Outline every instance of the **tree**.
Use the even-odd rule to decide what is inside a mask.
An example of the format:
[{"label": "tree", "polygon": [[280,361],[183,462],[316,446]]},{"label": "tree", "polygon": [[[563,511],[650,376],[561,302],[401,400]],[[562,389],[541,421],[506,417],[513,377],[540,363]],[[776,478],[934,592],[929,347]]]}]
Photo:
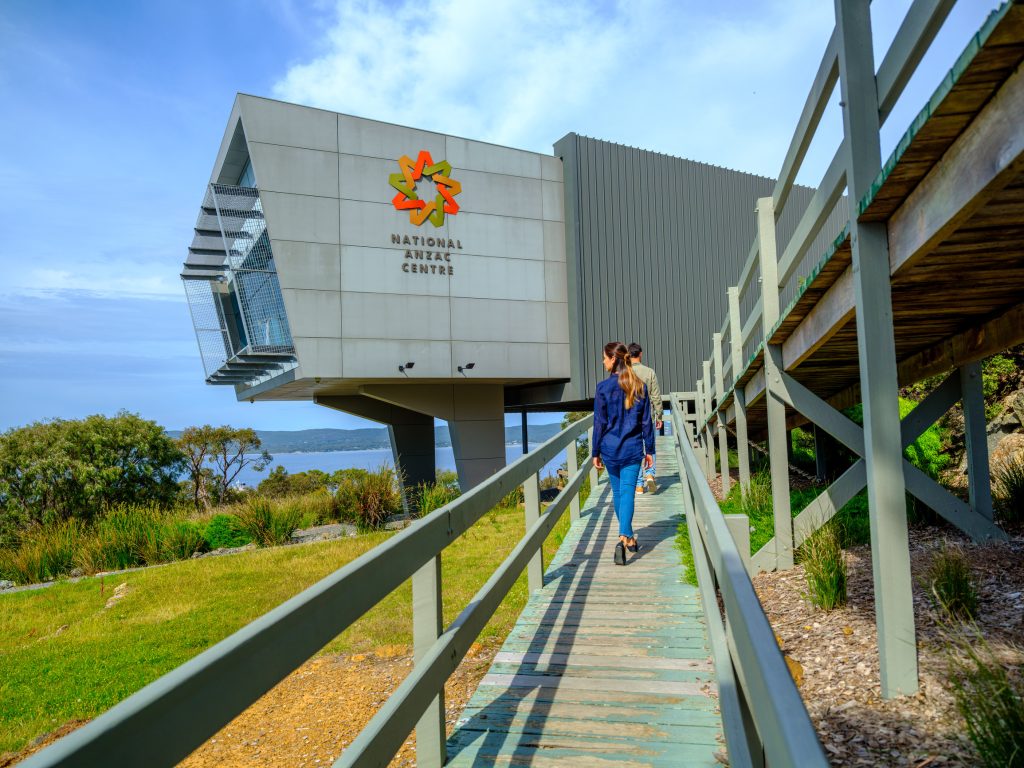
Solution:
[{"label": "tree", "polygon": [[185,456],[193,487],[193,500],[196,508],[207,507],[211,504],[211,492],[217,502],[222,500],[233,482],[244,468],[251,465],[257,471],[264,470],[273,457],[262,448],[262,443],[255,430],[248,428],[235,429],[229,426],[214,427],[210,425],[186,428],[177,442]]},{"label": "tree", "polygon": [[278,465],[270,473],[258,486],[258,492],[264,496],[273,497],[280,497],[292,495],[305,495],[326,488],[330,484],[331,476],[325,472],[315,469],[291,474],[287,472],[283,466]]},{"label": "tree", "polygon": [[172,504],[178,493],[177,479],[183,468],[183,456],[159,424],[123,411],[112,417],[94,415],[82,420],[57,420],[35,423],[0,434],[0,510],[7,527],[74,517],[88,519],[109,506],[120,503],[158,504],[162,506]]}]

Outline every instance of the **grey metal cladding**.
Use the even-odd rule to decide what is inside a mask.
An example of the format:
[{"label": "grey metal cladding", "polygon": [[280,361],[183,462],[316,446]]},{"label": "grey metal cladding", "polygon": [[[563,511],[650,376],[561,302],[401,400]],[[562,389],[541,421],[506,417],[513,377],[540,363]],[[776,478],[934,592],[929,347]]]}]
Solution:
[{"label": "grey metal cladding", "polygon": [[[775,180],[569,133],[554,145],[564,164],[567,261],[569,282],[570,326],[573,384],[581,398],[590,397],[604,373],[600,363],[602,345],[609,340],[638,341],[645,349],[645,361],[657,370],[663,392],[690,390],[701,373],[702,361],[711,357],[711,335],[720,330],[727,313],[726,288],[737,283],[756,233],[755,200],[772,194]],[[804,258],[796,274],[807,275],[847,220],[843,199]],[[776,228],[781,245],[788,241],[815,190],[795,186]],[[745,321],[756,302],[756,283],[744,294],[742,316]],[[780,304],[785,308],[796,286],[786,286]]]}]

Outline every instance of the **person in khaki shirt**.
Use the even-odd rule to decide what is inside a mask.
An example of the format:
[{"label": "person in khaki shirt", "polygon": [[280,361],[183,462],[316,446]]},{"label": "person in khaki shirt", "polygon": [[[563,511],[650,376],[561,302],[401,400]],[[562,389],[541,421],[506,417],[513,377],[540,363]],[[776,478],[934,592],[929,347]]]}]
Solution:
[{"label": "person in khaki shirt", "polygon": [[[663,402],[657,376],[653,369],[642,364],[643,349],[640,344],[634,342],[629,345],[628,352],[632,360],[633,370],[641,381],[646,385],[651,404],[651,413],[655,428],[659,430],[663,427]],[[655,466],[653,461],[649,467],[642,465],[637,479],[636,494],[642,494],[646,491],[650,493],[656,492],[657,486],[655,479]],[[649,446],[648,452],[653,453]]]}]

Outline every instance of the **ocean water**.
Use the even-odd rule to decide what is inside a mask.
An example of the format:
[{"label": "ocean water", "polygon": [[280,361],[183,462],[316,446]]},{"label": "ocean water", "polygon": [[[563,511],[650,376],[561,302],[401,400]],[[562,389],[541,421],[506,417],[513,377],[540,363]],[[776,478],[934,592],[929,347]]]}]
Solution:
[{"label": "ocean water", "polygon": [[[250,464],[239,475],[236,481],[251,487],[257,486],[269,473],[272,468],[281,465],[289,474],[315,469],[330,473],[339,469],[348,468],[376,469],[383,465],[393,466],[393,457],[390,449],[377,449],[373,450],[314,452],[278,453],[273,455],[273,459],[268,468],[261,472],[256,472]],[[440,447],[435,449],[435,458],[437,469],[455,471],[454,453],[452,447]],[[553,475],[564,460],[564,452],[556,459],[548,463],[541,472],[541,476]],[[509,463],[522,455],[522,446],[509,444],[506,448],[506,458]],[[531,443],[529,447],[533,451],[539,444]]]}]

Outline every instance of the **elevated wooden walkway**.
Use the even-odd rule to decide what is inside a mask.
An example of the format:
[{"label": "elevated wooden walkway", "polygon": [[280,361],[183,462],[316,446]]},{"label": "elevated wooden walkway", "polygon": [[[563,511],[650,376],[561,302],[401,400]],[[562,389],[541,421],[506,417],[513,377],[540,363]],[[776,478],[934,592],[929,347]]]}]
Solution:
[{"label": "elevated wooden walkway", "polygon": [[678,470],[670,437],[658,438],[658,494],[638,496],[634,528],[643,547],[624,567],[613,565],[612,554],[618,531],[604,474],[548,568],[543,589],[534,594],[464,712],[448,742],[449,766],[710,766],[718,764],[713,754],[723,749],[721,722],[699,591],[682,582],[683,568],[675,541],[683,507]]}]

